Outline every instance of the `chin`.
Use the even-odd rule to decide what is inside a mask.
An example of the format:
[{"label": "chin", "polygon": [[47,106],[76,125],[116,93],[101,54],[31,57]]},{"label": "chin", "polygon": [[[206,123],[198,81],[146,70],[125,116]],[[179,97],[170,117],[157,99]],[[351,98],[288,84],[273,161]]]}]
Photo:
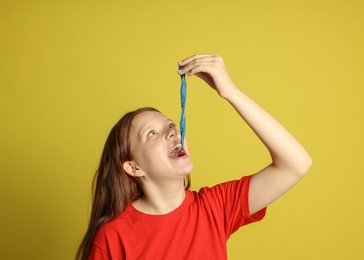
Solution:
[{"label": "chin", "polygon": [[191,173],[193,169],[193,165],[191,163],[190,165],[186,165],[183,170],[183,174],[186,176]]}]

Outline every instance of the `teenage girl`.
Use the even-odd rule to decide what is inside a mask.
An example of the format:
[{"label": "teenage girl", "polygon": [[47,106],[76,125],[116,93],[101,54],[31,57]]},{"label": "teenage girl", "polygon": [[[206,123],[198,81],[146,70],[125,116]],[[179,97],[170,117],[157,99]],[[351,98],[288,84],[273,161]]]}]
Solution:
[{"label": "teenage girl", "polygon": [[197,192],[188,190],[190,183],[189,175],[193,167],[186,140],[181,150],[180,142],[181,136],[172,120],[153,108],[143,108],[127,113],[112,129],[106,142],[99,167],[94,179],[93,205],[89,226],[77,253],[76,259],[219,259],[227,259],[226,242],[230,235],[242,226],[262,219],[265,215],[266,207],[294,186],[306,173],[312,165],[312,159],[301,145],[279,122],[238,88],[229,77],[222,58],[216,55],[200,55],[192,56],[178,63],[184,68],[177,73],[201,78],[224,99],[230,103],[268,149],[272,162],[255,174],[240,179],[222,183],[210,188],[204,187]]}]

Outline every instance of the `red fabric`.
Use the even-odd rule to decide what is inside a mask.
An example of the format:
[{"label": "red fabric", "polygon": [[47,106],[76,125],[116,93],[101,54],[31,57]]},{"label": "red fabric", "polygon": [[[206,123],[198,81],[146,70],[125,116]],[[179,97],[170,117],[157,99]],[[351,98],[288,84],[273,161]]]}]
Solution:
[{"label": "red fabric", "polygon": [[210,188],[204,187],[198,192],[186,191],[186,197],[182,205],[172,212],[164,215],[148,215],[137,210],[130,204],[120,216],[103,226],[95,236],[89,257],[93,260],[100,260],[111,259],[115,260],[128,259],[171,259],[175,260],[196,259],[227,259],[226,241],[239,227],[260,220],[265,216],[266,207],[253,215],[249,215],[248,202],[248,193],[251,176],[246,176],[239,180],[223,183]]}]

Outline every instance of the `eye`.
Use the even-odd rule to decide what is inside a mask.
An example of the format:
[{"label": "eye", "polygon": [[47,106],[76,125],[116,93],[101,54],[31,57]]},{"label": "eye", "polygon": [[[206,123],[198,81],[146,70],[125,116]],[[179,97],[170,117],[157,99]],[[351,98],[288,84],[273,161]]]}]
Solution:
[{"label": "eye", "polygon": [[171,123],[169,124],[170,128],[174,128],[175,130],[176,126],[174,123]]},{"label": "eye", "polygon": [[154,130],[152,130],[148,132],[147,137],[148,139],[152,137],[156,134],[158,133]]}]

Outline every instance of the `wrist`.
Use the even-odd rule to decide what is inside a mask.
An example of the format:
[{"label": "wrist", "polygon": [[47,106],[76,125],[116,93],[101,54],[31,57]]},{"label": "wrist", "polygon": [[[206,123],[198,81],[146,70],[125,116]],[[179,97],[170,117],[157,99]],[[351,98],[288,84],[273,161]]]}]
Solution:
[{"label": "wrist", "polygon": [[231,82],[224,90],[224,91],[219,92],[219,95],[223,98],[228,101],[230,101],[236,97],[241,91],[235,84]]}]

